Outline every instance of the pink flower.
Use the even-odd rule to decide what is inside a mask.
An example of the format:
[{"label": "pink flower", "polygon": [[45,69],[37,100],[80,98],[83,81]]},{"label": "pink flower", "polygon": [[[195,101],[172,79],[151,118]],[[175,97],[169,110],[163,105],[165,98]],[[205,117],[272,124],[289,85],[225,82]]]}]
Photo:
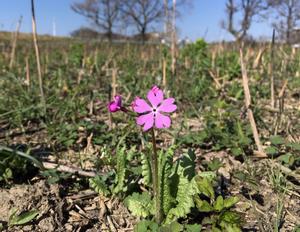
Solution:
[{"label": "pink flower", "polygon": [[143,126],[143,130],[146,131],[154,126],[157,128],[169,128],[171,124],[171,120],[169,116],[168,116],[163,113],[170,113],[174,112],[178,107],[174,104],[175,100],[174,98],[170,98],[164,99],[164,95],[162,90],[155,86],[148,92],[147,97],[148,101],[151,103],[151,107],[144,99],[138,98],[137,96],[132,105],[132,107],[135,112],[140,114],[136,119],[137,124]]},{"label": "pink flower", "polygon": [[116,112],[123,109],[122,104],[122,100],[121,96],[118,95],[114,97],[114,101],[111,101],[108,105],[108,107],[107,105],[109,111],[112,112]]}]

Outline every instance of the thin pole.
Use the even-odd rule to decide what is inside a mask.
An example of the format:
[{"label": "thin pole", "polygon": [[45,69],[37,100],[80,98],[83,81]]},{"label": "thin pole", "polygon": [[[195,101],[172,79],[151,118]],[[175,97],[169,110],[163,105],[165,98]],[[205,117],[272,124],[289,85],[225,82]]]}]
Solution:
[{"label": "thin pole", "polygon": [[176,0],[173,0],[173,8],[172,28],[172,43],[171,48],[172,64],[171,68],[172,72],[174,78],[175,75],[176,69]]},{"label": "thin pole", "polygon": [[273,29],[272,40],[271,46],[270,59],[269,67],[270,83],[271,101],[271,105],[274,109],[275,107],[275,96],[274,79],[274,71],[273,73],[274,65],[274,53],[275,37],[275,29]]},{"label": "thin pole", "polygon": [[35,11],[34,4],[34,0],[31,0],[31,4],[32,20],[32,32],[34,45],[36,57],[37,67],[38,76],[40,93],[41,99],[41,103],[44,109],[44,114],[46,114],[46,105],[44,93],[43,86],[42,75],[41,71],[40,58],[38,44],[36,26]]},{"label": "thin pole", "polygon": [[20,28],[21,26],[22,20],[22,16],[20,16],[20,18],[17,24],[16,30],[13,40],[11,55],[10,63],[9,65],[9,69],[12,69],[14,62],[15,56],[15,52],[17,44],[18,37]]},{"label": "thin pole", "polygon": [[259,152],[255,155],[258,157],[266,157],[266,154],[265,154],[259,138],[259,135],[254,117],[251,107],[251,97],[250,93],[248,77],[247,72],[245,65],[243,52],[241,48],[240,51],[240,60],[242,75],[242,82],[244,91],[245,99],[245,104],[247,111],[248,117],[251,127],[253,135],[258,151]]}]

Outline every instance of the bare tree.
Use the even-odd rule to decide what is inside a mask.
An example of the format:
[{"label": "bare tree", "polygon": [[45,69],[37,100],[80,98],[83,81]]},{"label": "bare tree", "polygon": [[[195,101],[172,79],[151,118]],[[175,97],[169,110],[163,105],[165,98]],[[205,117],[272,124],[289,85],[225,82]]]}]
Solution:
[{"label": "bare tree", "polygon": [[107,35],[107,37],[111,42],[113,35],[113,30],[117,23],[120,11],[120,0],[83,0],[83,2],[76,2],[71,5],[71,9],[75,12],[87,18],[88,19]]},{"label": "bare tree", "polygon": [[[173,0],[127,0],[122,2],[122,12],[124,17],[128,23],[135,26],[137,30],[143,41],[147,40],[146,39],[146,35],[150,28],[150,27],[164,23],[164,18],[169,16],[167,11],[173,9]],[[180,12],[185,6],[189,6],[192,0],[178,0],[176,4],[177,8],[176,14],[180,16]]]},{"label": "bare tree", "polygon": [[[255,17],[255,16],[259,16],[262,11],[267,9],[267,2],[264,0],[227,0],[226,5],[226,12],[227,18],[226,20],[222,22],[222,27],[225,29],[234,36],[237,41],[240,41],[245,39],[253,21]],[[236,19],[236,15],[240,15],[241,19]],[[241,21],[236,21],[239,20]]]},{"label": "bare tree", "polygon": [[292,41],[292,34],[293,30],[297,25],[297,24],[300,20],[300,1],[298,0],[269,0],[269,4],[271,5],[274,10],[276,14],[276,18],[280,19],[278,21],[273,23],[274,28],[278,31],[281,36],[287,43],[291,43]]},{"label": "bare tree", "polygon": [[163,3],[161,0],[129,0],[127,1],[123,1],[122,7],[122,11],[126,20],[131,24],[135,26],[143,41],[147,40],[146,39],[146,34],[148,31],[150,26],[154,24],[155,23],[159,23],[163,17],[164,16],[164,12]]}]

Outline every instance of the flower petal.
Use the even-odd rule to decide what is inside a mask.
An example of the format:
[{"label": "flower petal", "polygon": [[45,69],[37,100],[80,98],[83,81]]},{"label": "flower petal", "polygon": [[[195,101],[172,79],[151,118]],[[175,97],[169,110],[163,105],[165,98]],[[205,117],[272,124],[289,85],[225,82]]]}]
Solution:
[{"label": "flower petal", "polygon": [[116,95],[114,98],[115,103],[120,107],[122,106],[122,97],[120,95]]},{"label": "flower petal", "polygon": [[163,100],[163,91],[161,90],[156,86],[155,86],[148,92],[147,97],[148,101],[149,100],[153,107],[157,107]]},{"label": "flower petal", "polygon": [[122,97],[120,95],[117,95],[114,97],[114,101],[111,101],[108,105],[108,107],[107,105],[109,111],[112,112],[116,112],[122,109],[123,108],[122,105]]},{"label": "flower petal", "polygon": [[164,115],[159,113],[159,112],[156,113],[155,122],[155,127],[158,128],[169,128],[171,124],[171,121],[170,117]]},{"label": "flower petal", "polygon": [[140,115],[137,119],[136,121],[138,125],[144,125],[143,128],[144,131],[146,131],[153,127],[154,121],[154,116],[152,112],[144,115]]},{"label": "flower petal", "polygon": [[113,101],[109,103],[108,106],[107,105],[109,111],[112,112],[116,112],[120,110],[120,107],[116,104],[117,103]]},{"label": "flower petal", "polygon": [[172,104],[176,101],[175,100],[174,98],[168,98],[164,100],[163,100],[162,104],[158,107],[158,110],[162,112],[166,112],[169,113],[174,112],[177,108],[178,107],[174,104]]},{"label": "flower petal", "polygon": [[150,112],[152,109],[147,103],[145,100],[137,97],[134,101],[132,107],[135,112],[139,113],[143,113]]}]

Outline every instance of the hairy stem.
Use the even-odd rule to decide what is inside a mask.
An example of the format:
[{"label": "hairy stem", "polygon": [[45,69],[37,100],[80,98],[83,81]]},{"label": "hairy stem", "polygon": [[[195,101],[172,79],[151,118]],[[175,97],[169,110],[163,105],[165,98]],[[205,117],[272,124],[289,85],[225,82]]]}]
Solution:
[{"label": "hairy stem", "polygon": [[152,137],[153,150],[152,159],[152,172],[153,188],[155,203],[155,218],[157,223],[159,224],[162,222],[163,218],[159,193],[159,189],[158,172],[158,157],[157,153],[156,140],[155,135],[154,128],[151,129]]}]

